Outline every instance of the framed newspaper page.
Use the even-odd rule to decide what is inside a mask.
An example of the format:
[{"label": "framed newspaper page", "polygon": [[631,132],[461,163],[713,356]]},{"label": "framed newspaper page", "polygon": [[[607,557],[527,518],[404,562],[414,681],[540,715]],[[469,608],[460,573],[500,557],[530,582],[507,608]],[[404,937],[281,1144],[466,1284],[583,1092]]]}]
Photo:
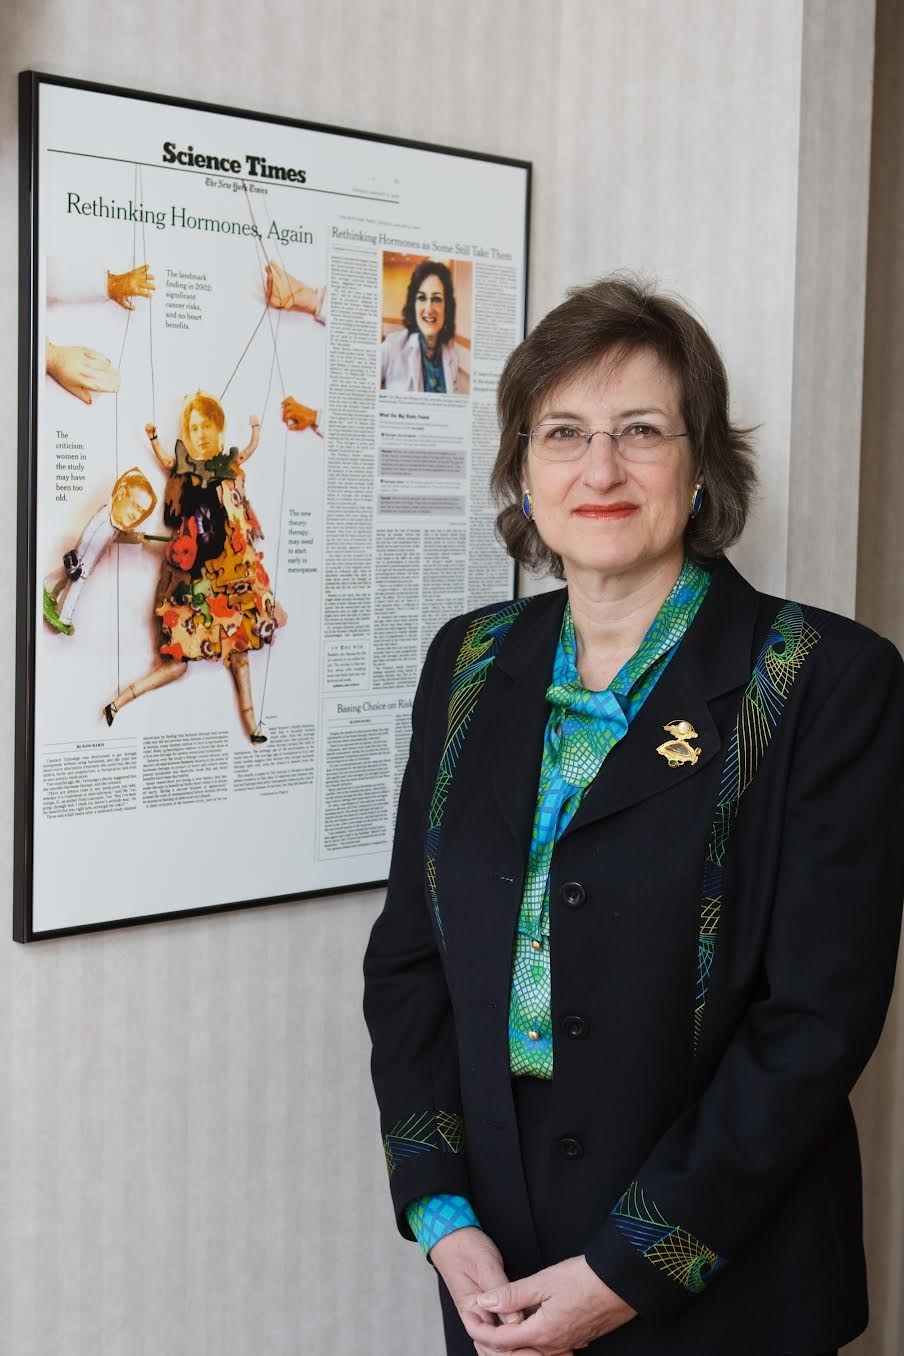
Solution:
[{"label": "framed newspaper page", "polygon": [[525,330],[530,164],[28,72],[21,76],[21,372],[14,937],[21,941],[383,884],[419,668],[432,635],[450,615],[513,595],[514,567],[497,541],[487,479],[496,452],[495,388],[502,364]]}]

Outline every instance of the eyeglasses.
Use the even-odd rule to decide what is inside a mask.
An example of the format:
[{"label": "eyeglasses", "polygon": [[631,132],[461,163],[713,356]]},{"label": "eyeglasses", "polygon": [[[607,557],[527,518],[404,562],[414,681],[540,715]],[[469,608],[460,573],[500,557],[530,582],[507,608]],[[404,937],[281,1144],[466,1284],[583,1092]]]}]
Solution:
[{"label": "eyeglasses", "polygon": [[660,461],[668,452],[668,443],[672,440],[689,436],[687,432],[668,433],[649,423],[632,422],[615,433],[605,430],[591,430],[569,421],[550,420],[540,422],[527,433],[519,435],[529,440],[530,449],[538,458],[552,462],[571,462],[580,460],[597,434],[604,434],[612,440],[616,452],[622,460],[634,463],[650,463]]}]

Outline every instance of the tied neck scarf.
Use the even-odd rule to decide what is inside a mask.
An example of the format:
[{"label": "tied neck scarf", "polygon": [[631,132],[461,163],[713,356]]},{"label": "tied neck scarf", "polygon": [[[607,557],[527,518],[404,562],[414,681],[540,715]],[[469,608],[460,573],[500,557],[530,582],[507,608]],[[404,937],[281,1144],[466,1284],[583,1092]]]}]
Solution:
[{"label": "tied neck scarf", "polygon": [[614,746],[621,740],[666,667],[700,607],[709,586],[710,574],[687,559],[679,576],[639,646],[605,690],[596,692],[584,688],[577,668],[577,646],[570,604],[566,604],[550,687],[546,694],[550,709],[545,735],[535,815],[515,948],[509,1036],[511,1072],[546,1078],[552,1077],[552,1041],[550,1024],[549,917],[549,872],[554,846],[577,812],[585,792]]},{"label": "tied neck scarf", "polygon": [[445,377],[443,365],[443,347],[441,343],[437,345],[433,358],[428,357],[426,346],[423,336],[419,332],[419,337],[424,388],[424,392],[439,393],[446,393]]},{"label": "tied neck scarf", "polygon": [[[579,678],[575,681],[554,681],[547,690],[546,698],[552,709],[545,733],[543,765],[548,775],[541,779],[541,796],[545,780],[547,787],[553,777],[558,778],[567,803],[576,792],[580,796],[596,775],[607,753],[627,732],[628,726],[626,694],[611,689],[595,692],[584,689]],[[566,625],[573,645],[574,633],[569,607],[566,613],[563,640]],[[566,653],[564,643],[561,652]]]},{"label": "tied neck scarf", "polygon": [[558,782],[564,795],[557,821],[556,839],[573,816],[588,785],[594,779],[609,752],[627,732],[629,724],[660,677],[703,600],[709,584],[709,573],[690,561],[685,561],[682,571],[639,646],[605,690],[596,692],[584,688],[577,668],[577,646],[570,604],[566,605],[553,671],[553,680],[545,695],[551,709],[546,731],[539,791]]}]

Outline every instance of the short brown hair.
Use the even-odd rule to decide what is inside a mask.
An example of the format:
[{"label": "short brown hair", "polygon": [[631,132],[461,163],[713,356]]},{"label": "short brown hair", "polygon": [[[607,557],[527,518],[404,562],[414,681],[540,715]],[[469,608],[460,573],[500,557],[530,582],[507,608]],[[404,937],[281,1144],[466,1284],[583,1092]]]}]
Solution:
[{"label": "short brown hair", "polygon": [[703,326],[682,302],[627,274],[613,274],[588,286],[571,289],[566,300],[543,318],[507,360],[498,386],[497,403],[500,426],[500,446],[491,477],[491,488],[500,507],[496,528],[508,551],[520,564],[563,578],[562,558],[544,544],[533,522],[522,515],[522,468],[527,449],[527,434],[543,399],[556,387],[580,374],[606,354],[617,363],[638,349],[652,349],[681,384],[683,418],[706,489],[701,513],[689,521],[684,541],[688,555],[702,565],[714,564],[742,533],[756,481],[749,430],[733,426],[729,420],[727,375],[719,353]]},{"label": "short brown hair", "polygon": [[202,416],[211,420],[221,435],[224,431],[226,422],[225,413],[221,404],[214,396],[200,390],[186,396],[183,403],[180,425],[180,436],[185,446],[190,447],[188,428],[192,411],[197,410]]}]

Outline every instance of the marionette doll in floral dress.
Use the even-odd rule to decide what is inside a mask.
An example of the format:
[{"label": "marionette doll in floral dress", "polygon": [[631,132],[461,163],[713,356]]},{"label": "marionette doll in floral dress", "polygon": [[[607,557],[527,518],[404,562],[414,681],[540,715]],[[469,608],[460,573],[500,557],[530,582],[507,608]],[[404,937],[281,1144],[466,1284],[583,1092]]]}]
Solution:
[{"label": "marionette doll in floral dress", "polygon": [[222,661],[233,677],[245,731],[254,745],[267,741],[254,713],[248,653],[272,642],[276,627],[286,621],[286,614],[275,601],[272,586],[254,542],[264,534],[246,495],[243,465],[258,447],[260,421],[251,416],[251,439],[243,449],[225,447],[225,414],[217,398],[199,390],[184,400],[180,433],[173,456],[163,451],[154,424],[145,425],[153,452],[168,476],[164,502],[164,522],[174,532],[165,549],[154,608],[160,631],[160,663],[116,695],[103,709],[109,725],[123,706],[149,691],[182,678],[193,660]]}]

